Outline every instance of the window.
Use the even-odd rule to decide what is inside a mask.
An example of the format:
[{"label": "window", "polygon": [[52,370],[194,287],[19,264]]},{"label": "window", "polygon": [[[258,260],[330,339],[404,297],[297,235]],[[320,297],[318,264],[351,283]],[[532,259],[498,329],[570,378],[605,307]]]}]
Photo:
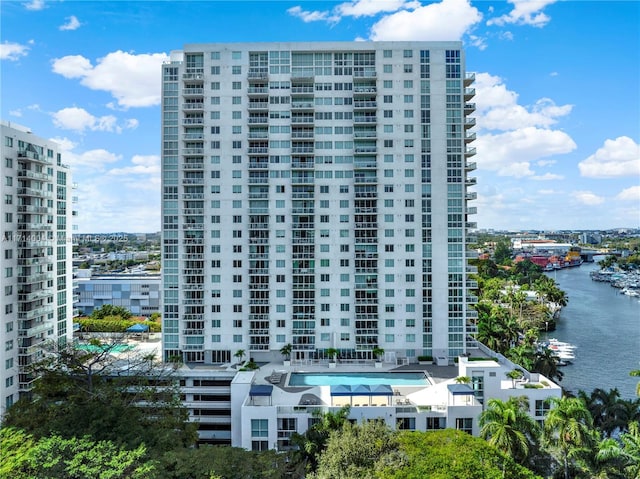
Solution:
[{"label": "window", "polygon": [[383,72],[386,73],[392,73],[393,71],[392,65],[390,64],[384,64],[383,67]]},{"label": "window", "polygon": [[538,416],[546,416],[546,415],[550,409],[550,402],[547,400],[536,400],[535,403],[535,415]]},{"label": "window", "polygon": [[432,430],[445,429],[446,427],[446,418],[444,417],[427,417],[426,420],[426,429],[428,430]]},{"label": "window", "polygon": [[405,418],[398,418],[397,421],[398,429],[401,430],[415,430],[415,417],[407,417]]},{"label": "window", "polygon": [[456,423],[455,428],[458,430],[471,434],[472,432],[473,419],[471,418],[456,418]]},{"label": "window", "polygon": [[268,419],[251,419],[251,437],[268,437]]},{"label": "window", "polygon": [[233,342],[236,343],[242,343],[242,335],[233,335]]},{"label": "window", "polygon": [[241,66],[237,65],[233,65],[235,66],[232,66],[232,74],[237,75],[241,74]]}]

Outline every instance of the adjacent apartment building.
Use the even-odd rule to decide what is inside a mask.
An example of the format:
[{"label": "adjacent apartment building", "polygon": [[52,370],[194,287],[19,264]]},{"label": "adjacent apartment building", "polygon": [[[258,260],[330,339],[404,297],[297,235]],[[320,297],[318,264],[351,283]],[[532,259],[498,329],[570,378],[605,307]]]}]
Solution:
[{"label": "adjacent apartment building", "polygon": [[72,215],[70,171],[63,163],[58,145],[52,141],[35,136],[29,129],[6,122],[0,122],[1,137],[0,173],[2,200],[0,207],[1,234],[0,255],[1,290],[0,295],[0,416],[22,395],[30,392],[34,378],[25,371],[28,366],[42,357],[44,342],[55,341],[62,345],[71,339],[73,302],[71,224]]},{"label": "adjacent apartment building", "polygon": [[476,225],[470,218],[476,211],[468,202],[475,199],[472,155],[473,74],[467,74],[461,42],[369,42],[190,44],[172,54],[162,70],[162,139],[163,357],[180,357],[188,364],[228,363],[241,350],[258,362],[280,358],[279,348],[291,343],[293,360],[319,359],[336,349],[341,359],[371,360],[374,348],[383,348],[388,356],[414,362],[418,356],[431,355],[442,365],[473,348],[476,313],[469,307],[478,300],[471,291],[478,285],[467,276],[476,270],[467,264],[473,253],[466,249]]}]

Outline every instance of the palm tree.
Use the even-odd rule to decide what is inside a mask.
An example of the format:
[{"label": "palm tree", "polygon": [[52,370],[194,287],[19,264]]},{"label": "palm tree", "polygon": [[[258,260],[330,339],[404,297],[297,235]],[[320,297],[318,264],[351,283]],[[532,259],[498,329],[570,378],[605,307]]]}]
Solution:
[{"label": "palm tree", "polygon": [[591,415],[593,419],[593,425],[603,433],[606,437],[610,437],[618,429],[625,428],[627,424],[626,415],[627,411],[623,403],[617,388],[613,388],[608,392],[600,388],[596,388],[591,393],[590,397],[587,399],[585,394],[579,393]]},{"label": "palm tree", "polygon": [[292,344],[288,343],[280,349],[280,353],[284,356],[284,360],[290,360],[291,355],[293,347]]},{"label": "palm tree", "polygon": [[512,385],[515,390],[516,387],[516,381],[520,379],[524,376],[524,374],[521,370],[517,369],[514,369],[506,373],[507,378],[511,379],[512,381]]},{"label": "palm tree", "polygon": [[551,408],[545,418],[543,433],[543,438],[547,447],[558,455],[563,466],[565,479],[569,479],[570,459],[576,458],[582,452],[589,449],[594,444],[594,437],[592,433],[592,418],[583,401],[578,398],[570,398],[550,398]]},{"label": "palm tree", "polygon": [[456,384],[468,384],[471,382],[471,378],[468,376],[459,376],[454,379],[454,380]]},{"label": "palm tree", "polygon": [[498,399],[489,400],[487,407],[480,415],[480,436],[509,456],[514,458],[519,464],[524,465],[526,460],[538,434],[538,425],[528,413],[529,406],[528,400],[525,396],[509,398],[506,402]]},{"label": "palm tree", "polygon": [[638,422],[632,422],[629,426],[629,432],[620,434],[619,441],[612,438],[606,438],[599,444],[597,453],[595,458],[597,463],[604,463],[605,467],[609,465],[614,474],[616,471],[620,473],[620,477],[636,479],[640,479],[640,428]]},{"label": "palm tree", "polygon": [[235,352],[234,357],[238,358],[239,363],[242,363],[245,355],[245,350],[241,349],[240,349]]},{"label": "palm tree", "polygon": [[[630,373],[631,376],[636,377],[640,377],[640,370],[632,370]],[[640,381],[639,381],[636,387],[636,395],[640,396]]]},{"label": "palm tree", "polygon": [[558,366],[559,358],[553,354],[553,351],[548,348],[541,348],[536,352],[531,370],[531,372],[539,373],[552,380],[562,381],[563,375]]}]

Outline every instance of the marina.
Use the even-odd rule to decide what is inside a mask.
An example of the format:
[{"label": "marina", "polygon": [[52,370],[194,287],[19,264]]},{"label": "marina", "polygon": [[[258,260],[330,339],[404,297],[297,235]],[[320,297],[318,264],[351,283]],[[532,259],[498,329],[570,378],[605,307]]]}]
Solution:
[{"label": "marina", "polygon": [[572,362],[561,369],[565,376],[560,384],[575,394],[580,390],[590,393],[595,388],[609,389],[618,388],[622,397],[626,399],[637,398],[635,392],[638,379],[629,375],[630,371],[640,369],[640,303],[639,298],[620,294],[621,289],[612,287],[604,281],[592,280],[591,272],[598,272],[600,268],[597,263],[601,258],[596,258],[596,263],[583,264],[580,268],[568,268],[548,273],[568,295],[569,304],[561,311],[556,330],[543,339],[550,343],[552,339],[575,346],[564,353],[573,355]]}]

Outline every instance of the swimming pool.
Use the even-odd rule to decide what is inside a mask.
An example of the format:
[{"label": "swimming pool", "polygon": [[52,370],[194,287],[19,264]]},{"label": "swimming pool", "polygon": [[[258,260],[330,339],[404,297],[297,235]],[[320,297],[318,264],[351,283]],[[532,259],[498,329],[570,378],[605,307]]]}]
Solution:
[{"label": "swimming pool", "polygon": [[395,386],[427,386],[431,384],[426,375],[422,372],[355,372],[333,373],[308,373],[294,372],[290,374],[288,385],[293,386],[356,385],[356,384],[367,385],[379,385],[383,384]]}]

